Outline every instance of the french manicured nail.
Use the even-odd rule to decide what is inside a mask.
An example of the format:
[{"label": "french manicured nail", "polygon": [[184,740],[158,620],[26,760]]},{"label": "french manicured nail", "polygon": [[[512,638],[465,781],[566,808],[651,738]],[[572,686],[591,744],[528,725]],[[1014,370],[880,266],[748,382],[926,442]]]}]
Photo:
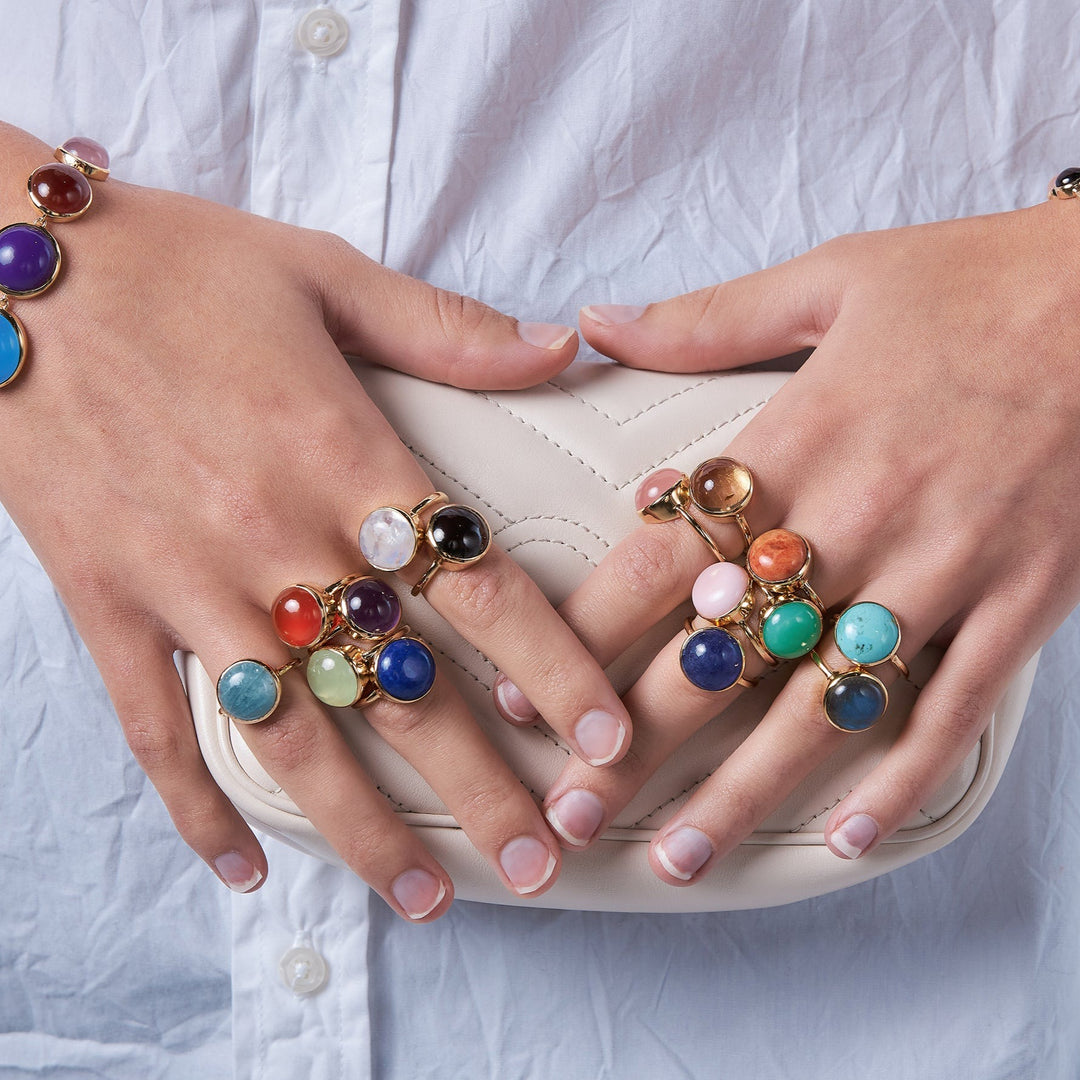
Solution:
[{"label": "french manicured nail", "polygon": [[614,325],[627,323],[638,319],[646,310],[646,306],[612,304],[596,304],[583,307],[580,312],[593,321],[603,325]]},{"label": "french manicured nail", "polygon": [[411,920],[419,920],[431,913],[441,902],[446,894],[445,884],[428,871],[418,868],[403,872],[392,882],[391,893]]},{"label": "french manicured nail", "polygon": [[545,816],[554,831],[571,845],[581,847],[586,845],[595,833],[604,816],[604,808],[598,797],[590,791],[583,789],[570,789],[546,809]]},{"label": "french manicured nail", "polygon": [[497,702],[502,711],[513,721],[524,724],[533,722],[539,716],[538,712],[521,690],[504,675],[498,674],[494,686],[494,691]]},{"label": "french manicured nail", "polygon": [[558,324],[527,322],[519,322],[517,325],[518,333],[522,340],[533,346],[553,350],[561,349],[575,333],[574,329]]},{"label": "french manicured nail", "polygon": [[657,845],[656,850],[658,859],[669,874],[687,882],[706,863],[713,853],[712,843],[704,833],[694,827],[684,826],[666,835]]},{"label": "french manicured nail", "polygon": [[867,849],[877,836],[879,828],[875,820],[867,814],[856,814],[849,818],[838,828],[834,830],[829,838],[831,845],[849,859],[856,859]]},{"label": "french manicured nail", "polygon": [[586,761],[595,766],[603,765],[613,760],[621,749],[626,737],[626,727],[617,717],[601,710],[592,710],[578,720],[573,730],[573,735]]},{"label": "french manicured nail", "polygon": [[232,890],[239,893],[246,893],[255,887],[263,878],[262,873],[243,855],[236,851],[225,853],[214,859],[214,866],[224,883]]},{"label": "french manicured nail", "polygon": [[540,889],[550,878],[556,865],[556,859],[546,844],[532,836],[520,836],[506,843],[499,854],[500,865],[518,895],[528,895]]}]

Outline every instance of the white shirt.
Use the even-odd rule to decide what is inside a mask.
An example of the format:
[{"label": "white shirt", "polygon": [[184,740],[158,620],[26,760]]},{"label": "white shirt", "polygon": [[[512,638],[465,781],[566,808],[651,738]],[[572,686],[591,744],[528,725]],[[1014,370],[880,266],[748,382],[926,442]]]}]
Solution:
[{"label": "white shirt", "polygon": [[[269,843],[271,875],[257,895],[232,898],[175,836],[159,800],[129,757],[93,666],[26,544],[4,516],[0,537],[0,1075],[217,1078],[737,1078],[1074,1078],[1080,1053],[1076,1014],[1080,909],[1080,808],[1072,793],[1080,754],[1075,668],[1080,622],[1076,613],[1047,647],[1015,756],[983,817],[952,846],[906,869],[849,891],[777,910],[680,917],[584,914],[458,904],[434,926],[407,926],[353,878]],[[521,318],[571,323],[583,302],[646,302],[772,264],[841,232],[1013,208],[1034,201],[1080,148],[1080,70],[1061,5],[1045,0],[813,3],[809,0],[680,0],[663,4],[542,0],[339,0],[321,27],[289,0],[124,4],[5,0],[2,116],[53,142],[84,133],[110,146],[116,176],[196,194],[342,235],[395,268],[470,294]],[[298,998],[282,983],[277,964],[302,934],[329,970],[321,993]],[[325,49],[347,29],[341,51],[319,57],[297,40]]]}]

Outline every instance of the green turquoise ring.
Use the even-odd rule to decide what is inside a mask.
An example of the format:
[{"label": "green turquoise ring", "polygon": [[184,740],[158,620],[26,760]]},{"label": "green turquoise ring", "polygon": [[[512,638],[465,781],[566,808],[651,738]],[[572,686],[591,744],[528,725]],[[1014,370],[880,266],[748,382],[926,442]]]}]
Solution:
[{"label": "green turquoise ring", "polygon": [[823,628],[822,614],[819,608],[807,599],[793,598],[770,603],[762,611],[759,624],[759,633],[763,646],[775,657],[786,660],[802,658],[815,647],[820,639]]}]

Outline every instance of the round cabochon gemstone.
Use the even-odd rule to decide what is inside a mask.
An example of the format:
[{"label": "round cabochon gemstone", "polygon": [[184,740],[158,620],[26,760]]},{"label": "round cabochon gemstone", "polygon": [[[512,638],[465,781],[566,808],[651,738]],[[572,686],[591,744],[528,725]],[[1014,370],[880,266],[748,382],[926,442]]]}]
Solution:
[{"label": "round cabochon gemstone", "polygon": [[771,584],[783,583],[797,578],[809,559],[809,548],[805,540],[797,534],[785,529],[773,529],[762,534],[753,541],[747,554],[747,567],[758,580]]},{"label": "round cabochon gemstone", "polygon": [[26,354],[26,339],[20,323],[10,312],[0,310],[0,388],[12,380],[20,373]]},{"label": "round cabochon gemstone", "polygon": [[86,176],[70,165],[53,162],[39,167],[31,173],[28,184],[29,193],[34,204],[50,216],[62,218],[73,218],[83,213],[91,203],[92,191],[90,183]]},{"label": "round cabochon gemstone", "polygon": [[343,590],[341,604],[343,614],[348,625],[365,636],[375,637],[387,634],[396,629],[401,617],[401,604],[395,592],[383,582],[373,578],[362,578],[347,585]]},{"label": "round cabochon gemstone", "polygon": [[45,229],[26,223],[15,223],[0,230],[0,291],[15,296],[30,296],[42,291],[52,283],[58,272],[60,260],[60,252],[55,240]]},{"label": "round cabochon gemstone", "polygon": [[744,568],[732,562],[719,562],[711,565],[700,573],[693,586],[692,599],[695,609],[701,617],[711,620],[721,619],[733,612],[745,597],[750,581],[749,577]]},{"label": "round cabochon gemstone", "polygon": [[674,487],[683,479],[683,475],[674,469],[666,468],[654,472],[645,478],[639,485],[635,494],[635,506],[638,511],[645,509]]},{"label": "round cabochon gemstone", "polygon": [[871,675],[861,672],[844,673],[830,684],[825,694],[824,706],[828,719],[837,727],[845,731],[859,731],[866,730],[879,720],[884,713],[887,705],[887,694],[883,685]]},{"label": "round cabochon gemstone", "polygon": [[94,140],[86,137],[76,136],[65,141],[60,148],[61,151],[74,157],[98,169],[108,170],[110,166],[110,157],[108,152],[101,144]]},{"label": "round cabochon gemstone", "polygon": [[687,679],[698,688],[708,691],[723,691],[734,685],[743,672],[745,659],[741,646],[731,633],[721,628],[710,627],[697,630],[689,635],[683,644],[680,653],[680,666]]},{"label": "round cabochon gemstone", "polygon": [[490,544],[490,531],[484,518],[474,510],[460,505],[450,505],[437,510],[431,517],[427,530],[427,535],[435,551],[441,559],[454,563],[466,564],[476,561],[486,553]]},{"label": "round cabochon gemstone", "polygon": [[419,700],[429,692],[434,682],[436,674],[435,660],[429,648],[421,641],[415,638],[404,637],[389,642],[379,650],[375,671],[376,683],[386,696],[397,701],[408,702]]},{"label": "round cabochon gemstone", "polygon": [[323,703],[333,707],[348,707],[356,701],[360,693],[360,679],[346,656],[335,648],[317,649],[309,658],[306,669],[307,682],[314,695]]},{"label": "round cabochon gemstone", "polygon": [[863,601],[855,604],[846,609],[838,619],[835,630],[836,643],[842,654],[850,660],[863,665],[874,665],[890,658],[897,648],[900,638],[900,629],[894,614],[881,604]]},{"label": "round cabochon gemstone", "polygon": [[694,503],[707,513],[719,516],[733,515],[745,508],[752,494],[752,477],[749,470],[742,464],[730,458],[720,457],[707,460],[695,469],[690,478],[690,492]]},{"label": "round cabochon gemstone", "polygon": [[325,624],[325,610],[323,604],[311,589],[297,584],[284,589],[274,601],[271,610],[271,617],[277,635],[284,643],[297,648],[309,647],[322,636]]},{"label": "round cabochon gemstone", "polygon": [[280,683],[277,674],[266,665],[258,661],[245,659],[228,666],[220,677],[217,684],[217,696],[220,707],[228,715],[241,722],[254,723],[266,718],[275,710],[280,694]]},{"label": "round cabochon gemstone", "polygon": [[366,517],[359,532],[359,546],[361,553],[372,567],[389,572],[400,570],[411,562],[416,552],[417,538],[412,521],[404,511],[394,507],[379,507]]},{"label": "round cabochon gemstone", "polygon": [[762,641],[769,652],[781,659],[795,659],[806,655],[819,641],[822,631],[822,618],[817,608],[807,601],[793,600],[778,605],[768,613],[762,623],[761,630]]}]

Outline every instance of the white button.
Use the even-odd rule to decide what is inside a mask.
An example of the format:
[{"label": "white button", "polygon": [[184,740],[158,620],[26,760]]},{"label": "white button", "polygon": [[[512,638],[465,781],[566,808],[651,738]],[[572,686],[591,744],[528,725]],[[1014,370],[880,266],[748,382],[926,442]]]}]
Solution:
[{"label": "white button", "polygon": [[349,32],[348,24],[343,16],[332,8],[322,7],[309,11],[301,20],[296,31],[296,39],[299,45],[316,56],[327,57],[335,55],[341,51],[347,43]]},{"label": "white button", "polygon": [[312,948],[304,946],[290,948],[282,957],[279,963],[279,969],[286,986],[297,996],[313,994],[323,987],[327,979],[327,964],[323,957]]}]

